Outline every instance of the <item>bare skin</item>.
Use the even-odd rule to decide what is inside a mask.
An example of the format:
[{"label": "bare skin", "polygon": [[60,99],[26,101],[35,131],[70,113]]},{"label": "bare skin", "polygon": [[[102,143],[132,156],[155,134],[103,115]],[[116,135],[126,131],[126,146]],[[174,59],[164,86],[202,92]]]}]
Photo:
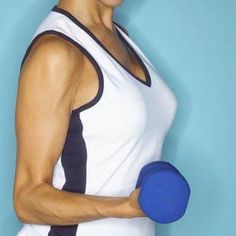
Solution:
[{"label": "bare skin", "polygon": [[[87,103],[95,97],[98,89],[98,80],[96,70],[87,57],[75,46],[55,35],[45,35],[38,39],[32,48],[22,68],[19,79],[16,108],[16,115],[15,119],[17,143],[17,156],[14,189],[14,207],[17,215],[21,222],[35,224],[68,225],[110,217],[128,218],[145,216],[140,207],[137,200],[140,188],[131,192],[129,196],[117,197],[90,195],[59,190],[52,186],[53,169],[62,151],[67,133],[71,111]],[[117,59],[139,77],[145,77],[139,65],[122,44],[116,34],[112,25],[112,15],[115,5],[119,4],[119,0],[114,1],[112,6],[108,4],[109,0],[72,0],[59,1],[58,6],[70,11],[94,33]],[[86,15],[81,13],[86,9]]]}]

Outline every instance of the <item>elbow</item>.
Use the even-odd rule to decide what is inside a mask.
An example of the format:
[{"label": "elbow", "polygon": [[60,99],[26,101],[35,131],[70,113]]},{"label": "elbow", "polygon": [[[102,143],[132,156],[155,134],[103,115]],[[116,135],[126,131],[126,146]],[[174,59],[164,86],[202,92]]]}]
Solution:
[{"label": "elbow", "polygon": [[22,198],[18,196],[16,198],[15,196],[13,201],[14,211],[15,211],[17,218],[23,223],[27,223],[25,224],[29,223],[27,214],[27,210],[26,212],[24,205],[25,207],[25,201],[27,201],[26,199],[24,200],[20,199]]},{"label": "elbow", "polygon": [[29,191],[24,190],[20,190],[16,192],[18,193],[14,193],[13,202],[14,211],[15,211],[17,217],[22,223],[26,224],[30,224],[34,223],[34,221],[30,211],[31,208],[30,203],[31,202],[29,198],[30,196]]}]

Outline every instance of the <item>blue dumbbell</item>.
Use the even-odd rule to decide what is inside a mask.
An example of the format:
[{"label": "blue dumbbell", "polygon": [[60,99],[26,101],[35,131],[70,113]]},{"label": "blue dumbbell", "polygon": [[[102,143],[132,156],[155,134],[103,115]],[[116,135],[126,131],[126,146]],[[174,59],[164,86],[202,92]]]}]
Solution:
[{"label": "blue dumbbell", "polygon": [[185,178],[181,174],[176,167],[165,161],[155,161],[149,163],[142,167],[141,171],[140,171],[136,185],[136,188],[141,187],[138,199],[139,204],[146,216],[158,223],[170,223],[175,221],[181,218],[185,214],[187,207],[190,195],[190,187],[188,183]]},{"label": "blue dumbbell", "polygon": [[154,161],[152,162],[151,162],[142,167],[142,169],[140,171],[136,185],[136,188],[140,187],[143,179],[144,177],[147,173],[149,174],[153,171],[162,170],[163,168],[175,171],[179,173],[179,171],[172,165],[168,162],[164,161]]}]

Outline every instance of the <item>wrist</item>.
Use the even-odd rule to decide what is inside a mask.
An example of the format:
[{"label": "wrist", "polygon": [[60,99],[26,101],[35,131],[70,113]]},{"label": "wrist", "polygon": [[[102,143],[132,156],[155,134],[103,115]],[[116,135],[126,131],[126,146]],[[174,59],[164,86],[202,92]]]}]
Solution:
[{"label": "wrist", "polygon": [[103,202],[105,204],[99,205],[98,209],[97,209],[100,215],[104,218],[110,217],[114,217],[123,218],[130,217],[130,206],[128,203],[128,197],[109,197]]}]

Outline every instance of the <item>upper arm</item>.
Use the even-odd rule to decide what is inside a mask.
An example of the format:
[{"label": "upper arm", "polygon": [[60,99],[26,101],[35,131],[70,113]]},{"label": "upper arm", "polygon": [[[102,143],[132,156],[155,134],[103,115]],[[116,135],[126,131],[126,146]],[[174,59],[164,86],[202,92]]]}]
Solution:
[{"label": "upper arm", "polygon": [[53,168],[63,148],[68,128],[71,109],[75,93],[74,66],[74,54],[68,48],[66,43],[52,37],[46,37],[38,40],[28,56],[23,66],[19,77],[15,115],[15,123],[17,143],[17,153],[16,170],[14,190],[14,199],[21,189],[30,189],[44,182],[51,183]]}]

